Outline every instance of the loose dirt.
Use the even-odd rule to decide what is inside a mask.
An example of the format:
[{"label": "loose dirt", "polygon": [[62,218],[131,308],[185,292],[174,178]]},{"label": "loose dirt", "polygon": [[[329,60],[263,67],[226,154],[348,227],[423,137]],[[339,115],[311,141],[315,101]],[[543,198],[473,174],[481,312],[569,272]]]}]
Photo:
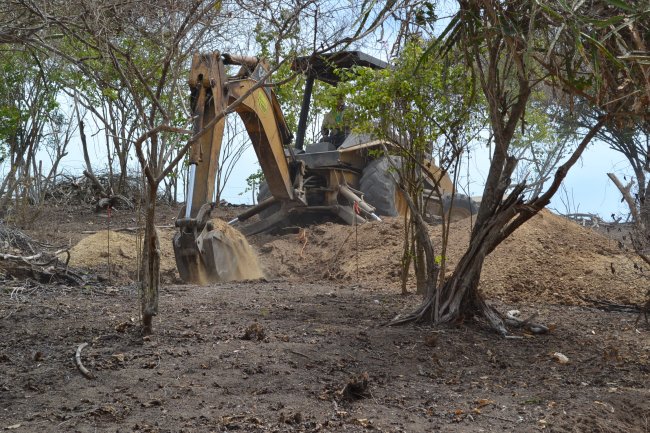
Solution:
[{"label": "loose dirt", "polygon": [[[106,230],[103,230],[85,237],[69,250],[71,258],[70,262],[72,266],[94,269],[104,274],[108,274],[108,270],[110,265],[110,275],[121,280],[130,279],[136,281],[141,272],[140,266],[142,253],[142,237],[132,234]],[[170,229],[158,230],[160,238],[160,246],[161,268],[163,276],[174,275],[175,262],[171,239],[174,232]]]},{"label": "loose dirt", "polygon": [[[522,226],[486,259],[480,288],[490,298],[497,298],[505,302],[539,302],[584,305],[583,298],[606,299],[622,303],[638,303],[642,301],[648,286],[648,272],[637,258],[618,248],[616,241],[545,210]],[[401,219],[388,219],[382,223],[375,222],[353,227],[329,223],[304,230],[299,234],[276,237],[265,235],[252,240],[258,247],[262,263],[268,276],[283,279],[314,281],[325,280],[340,281],[399,290],[404,226]],[[451,224],[447,257],[449,274],[467,248],[472,222],[468,219]],[[439,250],[440,227],[431,227],[431,235]]]},{"label": "loose dirt", "polygon": [[[534,309],[522,308],[523,315],[539,312],[538,320],[557,324],[551,335],[507,340],[482,327],[463,325],[440,327],[382,327],[398,310],[415,307],[417,297],[403,297],[393,291],[373,290],[326,282],[312,284],[280,282],[226,283],[209,287],[163,286],[153,337],[143,338],[138,327],[138,292],[128,286],[87,288],[82,291],[51,287],[2,297],[0,309],[0,427],[19,432],[372,432],[647,432],[650,427],[650,347],[649,330],[635,325],[635,315],[539,304]],[[345,386],[366,373],[368,391],[357,399],[345,397]],[[88,380],[76,369],[72,356],[83,341],[91,344],[82,351],[82,361],[97,379]],[[560,365],[552,355],[560,351],[570,362]],[[498,303],[501,310],[514,307]]]},{"label": "loose dirt", "polygon": [[[106,278],[108,251],[111,258],[110,280],[75,288],[8,280],[0,295],[0,429],[19,432],[227,432],[434,432],[650,432],[650,327],[634,314],[606,312],[587,307],[581,296],[620,302],[640,302],[648,286],[647,272],[613,240],[545,211],[521,228],[487,258],[480,288],[499,310],[519,309],[524,318],[536,312],[536,321],[550,325],[552,333],[540,337],[516,332],[514,339],[504,339],[474,321],[441,327],[382,327],[398,313],[413,311],[420,297],[400,295],[399,272],[403,223],[398,219],[352,227],[328,223],[281,236],[259,236],[248,239],[259,256],[266,280],[223,283],[201,286],[178,284],[171,248],[172,229],[160,228],[163,278],[159,316],[154,319],[154,336],[143,338],[139,326],[139,296],[133,275],[137,275],[137,242],[131,234],[112,231],[109,251],[106,216],[91,214],[45,217],[30,234],[53,243],[74,240],[72,262]],[[447,260],[453,267],[467,246],[471,220],[453,224]],[[138,217],[122,211],[110,221],[112,229],[137,225]],[[96,379],[85,379],[72,361],[78,345],[88,342],[80,358]],[[172,225],[175,209],[159,214],[159,226]],[[556,352],[568,357],[568,363],[558,363]],[[430,228],[435,239],[439,228]]]}]

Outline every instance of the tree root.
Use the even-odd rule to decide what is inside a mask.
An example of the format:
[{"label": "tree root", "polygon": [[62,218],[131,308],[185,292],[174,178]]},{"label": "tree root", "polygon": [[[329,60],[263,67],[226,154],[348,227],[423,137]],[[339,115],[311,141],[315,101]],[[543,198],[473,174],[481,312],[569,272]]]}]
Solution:
[{"label": "tree root", "polygon": [[508,331],[505,324],[504,320],[501,314],[494,308],[485,304],[484,304],[481,312],[483,316],[488,322],[491,328],[498,332],[501,336],[506,337],[508,336]]},{"label": "tree root", "polygon": [[84,366],[81,360],[81,352],[87,345],[88,347],[88,343],[83,343],[78,346],[78,347],[76,351],[75,358],[75,363],[78,369],[82,374],[82,375],[88,379],[94,379],[94,375]]},{"label": "tree root", "polygon": [[[642,308],[636,305],[621,304],[617,304],[609,301],[603,300],[594,299],[586,297],[580,296],[580,300],[591,303],[594,307],[600,310],[610,312],[618,312],[631,313],[638,314],[643,312]],[[650,297],[648,302],[650,306]]]},{"label": "tree root", "polygon": [[546,334],[550,332],[550,330],[547,326],[537,323],[532,322],[533,319],[537,317],[538,313],[535,313],[528,318],[524,320],[519,319],[509,312],[508,313],[505,320],[505,322],[507,325],[514,328],[523,329],[531,333],[531,334],[540,335]]},{"label": "tree root", "polygon": [[[480,300],[475,308],[474,313],[476,317],[485,319],[490,327],[505,338],[515,338],[508,333],[508,328],[522,329],[532,334],[541,335],[549,333],[550,329],[545,325],[533,322],[538,313],[534,314],[525,320],[521,320],[517,318],[509,311],[505,318],[493,307]],[[424,303],[415,311],[405,316],[397,316],[385,325],[388,326],[397,326],[412,323],[420,323],[428,321],[434,324],[448,323],[453,320],[443,320],[438,323],[428,320],[426,317],[431,315],[431,310],[433,307],[433,300]],[[455,316],[447,315],[444,317],[457,317]]]}]

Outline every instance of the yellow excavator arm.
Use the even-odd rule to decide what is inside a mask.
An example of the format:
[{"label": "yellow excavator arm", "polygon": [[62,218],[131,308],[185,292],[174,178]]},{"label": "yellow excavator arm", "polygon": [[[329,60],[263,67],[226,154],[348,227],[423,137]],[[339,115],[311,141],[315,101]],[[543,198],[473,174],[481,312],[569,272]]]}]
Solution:
[{"label": "yellow excavator arm", "polygon": [[[231,110],[239,114],[245,126],[273,197],[273,201],[294,202],[303,203],[302,196],[299,163],[291,167],[285,154],[285,146],[291,142],[292,138],[274,92],[264,84],[268,70],[264,62],[254,57],[237,56],[214,52],[194,55],[189,78],[194,135],[202,134],[190,149],[189,163],[188,190],[186,194],[186,205],[175,222],[179,230],[174,239],[174,248],[178,270],[182,279],[189,282],[228,279],[220,273],[229,271],[218,262],[219,252],[223,247],[220,234],[216,233],[210,221],[210,212],[214,206],[214,191],[226,116]],[[234,76],[226,76],[226,65],[240,65],[240,71]]]},{"label": "yellow excavator arm", "polygon": [[[189,81],[192,94],[193,130],[195,135],[206,129],[191,149],[189,163],[195,167],[193,179],[189,183],[191,195],[187,197],[189,217],[196,216],[201,206],[213,200],[215,182],[218,169],[219,157],[224,130],[225,116],[220,117],[231,105],[241,99],[233,109],[241,116],[273,196],[282,199],[292,200],[294,196],[288,163],[284,151],[284,145],[289,144],[292,138],[274,92],[259,81],[268,73],[264,63],[253,57],[241,57],[214,52],[207,54],[194,54]],[[242,66],[238,74],[232,77],[226,77],[225,64],[236,64]]]}]

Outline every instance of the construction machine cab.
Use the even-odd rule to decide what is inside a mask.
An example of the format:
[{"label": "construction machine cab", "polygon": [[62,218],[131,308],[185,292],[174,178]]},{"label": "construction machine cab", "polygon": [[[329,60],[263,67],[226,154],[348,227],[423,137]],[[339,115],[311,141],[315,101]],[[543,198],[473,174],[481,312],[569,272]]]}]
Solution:
[{"label": "construction machine cab", "polygon": [[293,71],[302,73],[306,78],[295,143],[295,148],[299,150],[304,150],[305,144],[304,142],[310,108],[313,89],[314,81],[317,80],[336,86],[341,79],[335,70],[340,69],[349,69],[355,66],[369,67],[375,69],[383,69],[387,67],[387,63],[364,53],[359,51],[345,51],[334,53],[299,57],[294,60],[291,67]]}]

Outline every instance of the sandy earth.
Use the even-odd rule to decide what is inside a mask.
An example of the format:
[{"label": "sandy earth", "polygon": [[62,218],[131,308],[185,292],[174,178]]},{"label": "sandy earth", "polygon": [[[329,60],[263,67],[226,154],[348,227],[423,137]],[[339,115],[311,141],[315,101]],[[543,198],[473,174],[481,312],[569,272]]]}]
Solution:
[{"label": "sandy earth", "polygon": [[[519,229],[487,258],[482,274],[481,288],[489,298],[514,303],[546,302],[552,304],[585,305],[583,298],[604,299],[621,303],[640,303],[644,298],[648,285],[647,271],[639,260],[619,248],[616,240],[545,211]],[[250,239],[259,257],[266,279],[311,282],[326,281],[359,284],[372,287],[399,290],[403,236],[403,222],[398,218],[388,218],[383,222],[373,222],[355,228],[330,222],[302,229],[297,233],[282,235],[259,235]],[[101,230],[80,240],[72,249],[71,265],[106,270],[110,264],[113,276],[135,279],[138,272],[140,241],[135,234]],[[471,223],[469,219],[453,223],[450,231],[448,256],[449,274],[468,246]],[[163,276],[168,282],[178,282],[171,240],[175,231],[170,227],[160,229],[161,265]],[[256,266],[245,251],[240,261],[248,267]],[[434,241],[440,237],[440,228],[433,226],[430,231]],[[215,220],[220,231],[225,228],[222,220]]]},{"label": "sandy earth", "polygon": [[[356,228],[328,223],[283,236],[260,235],[251,239],[266,276],[265,280],[217,284],[205,287],[178,284],[171,247],[172,228],[161,228],[164,284],[153,337],[143,339],[138,326],[137,267],[137,238],[133,233],[114,229],[137,227],[138,218],[127,212],[112,214],[109,229],[107,217],[80,209],[77,214],[50,212],[28,233],[56,244],[73,243],[71,262],[102,278],[81,288],[14,281],[10,275],[0,274],[5,283],[0,302],[0,428],[20,432],[43,431],[181,432],[360,431],[409,432],[462,431],[650,432],[650,328],[634,314],[605,312],[588,307],[583,297],[625,303],[641,303],[648,286],[647,272],[610,238],[546,212],[527,223],[489,257],[484,268],[481,289],[500,310],[521,309],[523,316],[537,312],[538,320],[552,326],[554,332],[545,336],[517,335],[517,339],[504,339],[475,323],[460,323],[443,328],[381,326],[400,312],[408,312],[418,304],[418,296],[400,296],[399,267],[402,222],[398,219]],[[448,259],[451,266],[459,260],[469,237],[469,219],[452,226]],[[83,378],[73,361],[76,348],[88,342],[80,357],[95,379]],[[344,389],[354,379],[368,384],[362,395],[350,395]],[[160,226],[171,226],[176,210],[162,208],[158,217]],[[238,210],[228,209],[217,213],[226,219]],[[569,358],[567,364],[558,363],[558,352]]]}]

